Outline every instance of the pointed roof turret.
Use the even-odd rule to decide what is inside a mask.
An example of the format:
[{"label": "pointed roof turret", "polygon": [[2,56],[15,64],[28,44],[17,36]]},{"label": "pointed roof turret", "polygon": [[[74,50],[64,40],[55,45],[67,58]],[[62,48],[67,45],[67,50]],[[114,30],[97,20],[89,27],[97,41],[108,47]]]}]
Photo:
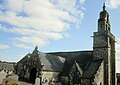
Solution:
[{"label": "pointed roof turret", "polygon": [[100,13],[100,15],[99,20],[102,21],[106,20],[108,24],[109,22],[109,14],[106,9],[105,3],[103,3],[103,9]]},{"label": "pointed roof turret", "polygon": [[105,3],[104,2],[102,7],[103,9],[100,13],[98,21],[98,29],[99,33],[103,34],[102,33],[104,34],[105,31],[110,31],[110,25],[109,14],[106,9]]}]

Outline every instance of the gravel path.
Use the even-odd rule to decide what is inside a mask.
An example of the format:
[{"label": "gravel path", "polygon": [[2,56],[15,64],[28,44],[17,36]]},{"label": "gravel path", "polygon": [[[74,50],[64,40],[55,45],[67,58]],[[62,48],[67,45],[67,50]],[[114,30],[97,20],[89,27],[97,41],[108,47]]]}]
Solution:
[{"label": "gravel path", "polygon": [[20,81],[20,85],[33,85],[33,84]]}]

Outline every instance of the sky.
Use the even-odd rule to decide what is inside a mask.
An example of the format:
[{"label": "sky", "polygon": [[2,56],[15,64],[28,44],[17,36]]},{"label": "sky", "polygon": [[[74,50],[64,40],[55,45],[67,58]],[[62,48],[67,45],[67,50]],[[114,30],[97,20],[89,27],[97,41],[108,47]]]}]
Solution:
[{"label": "sky", "polygon": [[[36,45],[39,47],[39,51],[43,52],[74,51],[88,50],[92,50],[93,44],[93,38],[90,36],[93,36],[93,32],[97,32],[97,21],[99,17],[99,14],[102,9],[102,6],[104,2],[104,0],[0,0],[0,60],[4,61],[17,62],[27,54],[33,51]],[[120,64],[119,66],[120,60],[120,34],[119,36],[120,28],[119,30],[120,24],[119,25],[120,19],[120,0],[107,0],[105,1],[106,5],[106,8],[109,13],[110,17],[111,29],[116,38],[116,60],[117,72],[120,72]]]}]

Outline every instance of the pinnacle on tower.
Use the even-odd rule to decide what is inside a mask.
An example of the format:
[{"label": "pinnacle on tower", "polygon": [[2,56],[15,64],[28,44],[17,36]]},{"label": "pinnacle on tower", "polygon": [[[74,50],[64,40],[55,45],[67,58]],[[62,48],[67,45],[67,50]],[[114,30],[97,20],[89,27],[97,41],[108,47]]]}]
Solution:
[{"label": "pinnacle on tower", "polygon": [[37,47],[36,45],[35,50],[38,50],[38,46]]},{"label": "pinnacle on tower", "polygon": [[106,5],[105,7],[105,3],[103,3],[103,11],[105,11]]},{"label": "pinnacle on tower", "polygon": [[35,54],[39,52],[38,50],[38,46],[36,46],[33,52]]}]

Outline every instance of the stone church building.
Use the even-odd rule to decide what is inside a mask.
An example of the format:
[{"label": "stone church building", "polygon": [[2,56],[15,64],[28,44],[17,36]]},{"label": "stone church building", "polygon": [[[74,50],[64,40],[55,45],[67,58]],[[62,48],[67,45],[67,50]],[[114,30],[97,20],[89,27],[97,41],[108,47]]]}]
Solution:
[{"label": "stone church building", "polygon": [[25,79],[29,81],[34,83],[36,78],[39,78],[40,80],[40,85],[57,85],[58,81],[62,83],[62,85],[116,85],[116,81],[115,58],[115,36],[111,33],[111,29],[109,17],[109,13],[107,12],[105,8],[105,4],[103,5],[103,9],[100,13],[98,21],[98,31],[93,33],[93,51],[79,51],[67,52],[63,52],[43,53],[39,51],[38,52],[38,47],[36,46],[35,50],[31,53],[28,54],[22,59],[18,62],[15,69],[16,69],[16,73],[18,74],[20,78]]}]

